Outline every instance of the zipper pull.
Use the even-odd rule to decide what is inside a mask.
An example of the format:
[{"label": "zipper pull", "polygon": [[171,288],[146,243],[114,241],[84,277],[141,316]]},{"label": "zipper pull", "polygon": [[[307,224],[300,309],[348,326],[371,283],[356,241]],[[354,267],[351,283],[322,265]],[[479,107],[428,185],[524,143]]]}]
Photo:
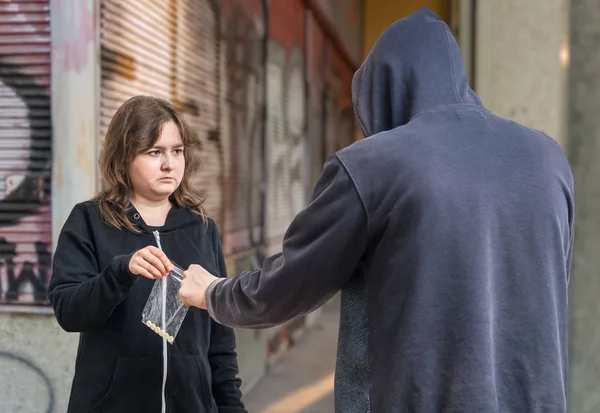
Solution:
[{"label": "zipper pull", "polygon": [[153,231],[153,232],[158,248],[162,250],[161,244],[159,231],[157,230]]}]

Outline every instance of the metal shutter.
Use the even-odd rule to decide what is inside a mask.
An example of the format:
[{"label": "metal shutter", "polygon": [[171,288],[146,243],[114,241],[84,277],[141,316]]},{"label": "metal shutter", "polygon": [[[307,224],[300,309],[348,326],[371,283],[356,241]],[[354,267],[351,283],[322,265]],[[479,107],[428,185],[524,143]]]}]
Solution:
[{"label": "metal shutter", "polygon": [[225,220],[223,228],[225,254],[249,252],[263,244],[264,195],[260,189],[265,179],[264,156],[263,150],[265,127],[264,111],[265,93],[265,69],[264,65],[265,47],[265,31],[264,0],[222,0],[220,3],[222,40],[221,49],[221,74],[220,81],[222,101],[221,122],[221,141],[225,163],[224,208]]},{"label": "metal shutter", "polygon": [[280,250],[283,236],[292,219],[305,205],[305,183],[303,179],[305,175],[303,159],[306,142],[306,93],[304,59],[305,47],[305,8],[299,0],[271,0],[269,12],[269,43],[267,51],[267,92],[268,118],[267,149],[268,169],[267,224],[268,249],[270,253]]},{"label": "metal shutter", "polygon": [[0,304],[47,304],[45,296],[50,273],[51,227],[50,192],[51,131],[50,94],[50,22],[49,1],[13,1],[0,3]]},{"label": "metal shutter", "polygon": [[308,36],[307,53],[307,66],[310,102],[309,107],[308,126],[310,145],[311,180],[309,183],[309,190],[311,190],[321,174],[323,167],[328,155],[326,151],[325,132],[326,123],[325,120],[326,113],[325,106],[325,77],[327,61],[326,57],[327,45],[327,41],[324,32],[312,16],[307,23]]},{"label": "metal shutter", "polygon": [[206,206],[208,212],[218,223],[222,218],[222,165],[218,137],[218,44],[217,40],[218,24],[215,2],[206,0],[103,0],[101,6],[101,136],[104,137],[111,118],[120,105],[127,99],[138,94],[154,95],[171,101],[182,114],[201,143],[203,167],[194,182],[208,192]]},{"label": "metal shutter", "polygon": [[327,137],[328,155],[332,154],[351,144],[355,141],[356,134],[355,129],[355,118],[352,104],[351,91],[352,72],[338,51],[331,46],[329,49],[329,67],[326,103],[327,107]]}]

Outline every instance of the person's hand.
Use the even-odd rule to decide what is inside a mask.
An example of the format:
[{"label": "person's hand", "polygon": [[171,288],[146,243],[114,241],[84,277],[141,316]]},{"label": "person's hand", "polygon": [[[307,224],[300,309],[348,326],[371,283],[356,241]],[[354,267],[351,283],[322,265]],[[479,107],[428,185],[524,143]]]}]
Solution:
[{"label": "person's hand", "polygon": [[206,292],[210,284],[218,278],[211,274],[199,265],[191,264],[187,270],[183,272],[183,277],[179,292],[179,296],[183,303],[190,306],[206,309]]},{"label": "person's hand", "polygon": [[135,252],[129,263],[129,269],[131,273],[151,279],[164,278],[173,268],[173,266],[163,251],[156,247],[152,246],[148,246]]}]

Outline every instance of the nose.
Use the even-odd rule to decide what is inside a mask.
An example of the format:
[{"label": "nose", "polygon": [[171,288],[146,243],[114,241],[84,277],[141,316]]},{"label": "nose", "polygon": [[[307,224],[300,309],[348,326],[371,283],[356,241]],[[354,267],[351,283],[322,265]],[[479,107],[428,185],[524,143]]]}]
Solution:
[{"label": "nose", "polygon": [[173,155],[169,153],[165,154],[163,159],[162,168],[164,170],[169,171],[174,169],[174,162]]}]

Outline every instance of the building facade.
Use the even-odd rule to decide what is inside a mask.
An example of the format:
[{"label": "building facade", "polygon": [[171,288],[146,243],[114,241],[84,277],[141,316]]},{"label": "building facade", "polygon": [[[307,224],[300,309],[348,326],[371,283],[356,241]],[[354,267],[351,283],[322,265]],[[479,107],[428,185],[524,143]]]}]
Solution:
[{"label": "building facade", "polygon": [[[34,2],[23,0],[0,3],[0,317],[0,366],[3,370],[0,388],[7,389],[0,403],[0,411],[65,411],[79,335],[64,333],[55,322],[45,296],[51,272],[52,249],[61,227],[74,204],[90,198],[101,188],[97,166],[98,155],[111,117],[127,98],[141,93],[169,99],[182,113],[199,142],[204,167],[194,180],[207,193],[206,210],[220,228],[229,275],[259,266],[264,256],[279,251],[285,230],[295,214],[306,204],[327,156],[354,141],[357,134],[351,105],[350,80],[362,56],[362,2],[358,0],[128,0],[42,0]],[[236,330],[241,374],[246,390],[263,374],[270,351],[293,330],[310,322],[315,315],[266,331]]]}]

